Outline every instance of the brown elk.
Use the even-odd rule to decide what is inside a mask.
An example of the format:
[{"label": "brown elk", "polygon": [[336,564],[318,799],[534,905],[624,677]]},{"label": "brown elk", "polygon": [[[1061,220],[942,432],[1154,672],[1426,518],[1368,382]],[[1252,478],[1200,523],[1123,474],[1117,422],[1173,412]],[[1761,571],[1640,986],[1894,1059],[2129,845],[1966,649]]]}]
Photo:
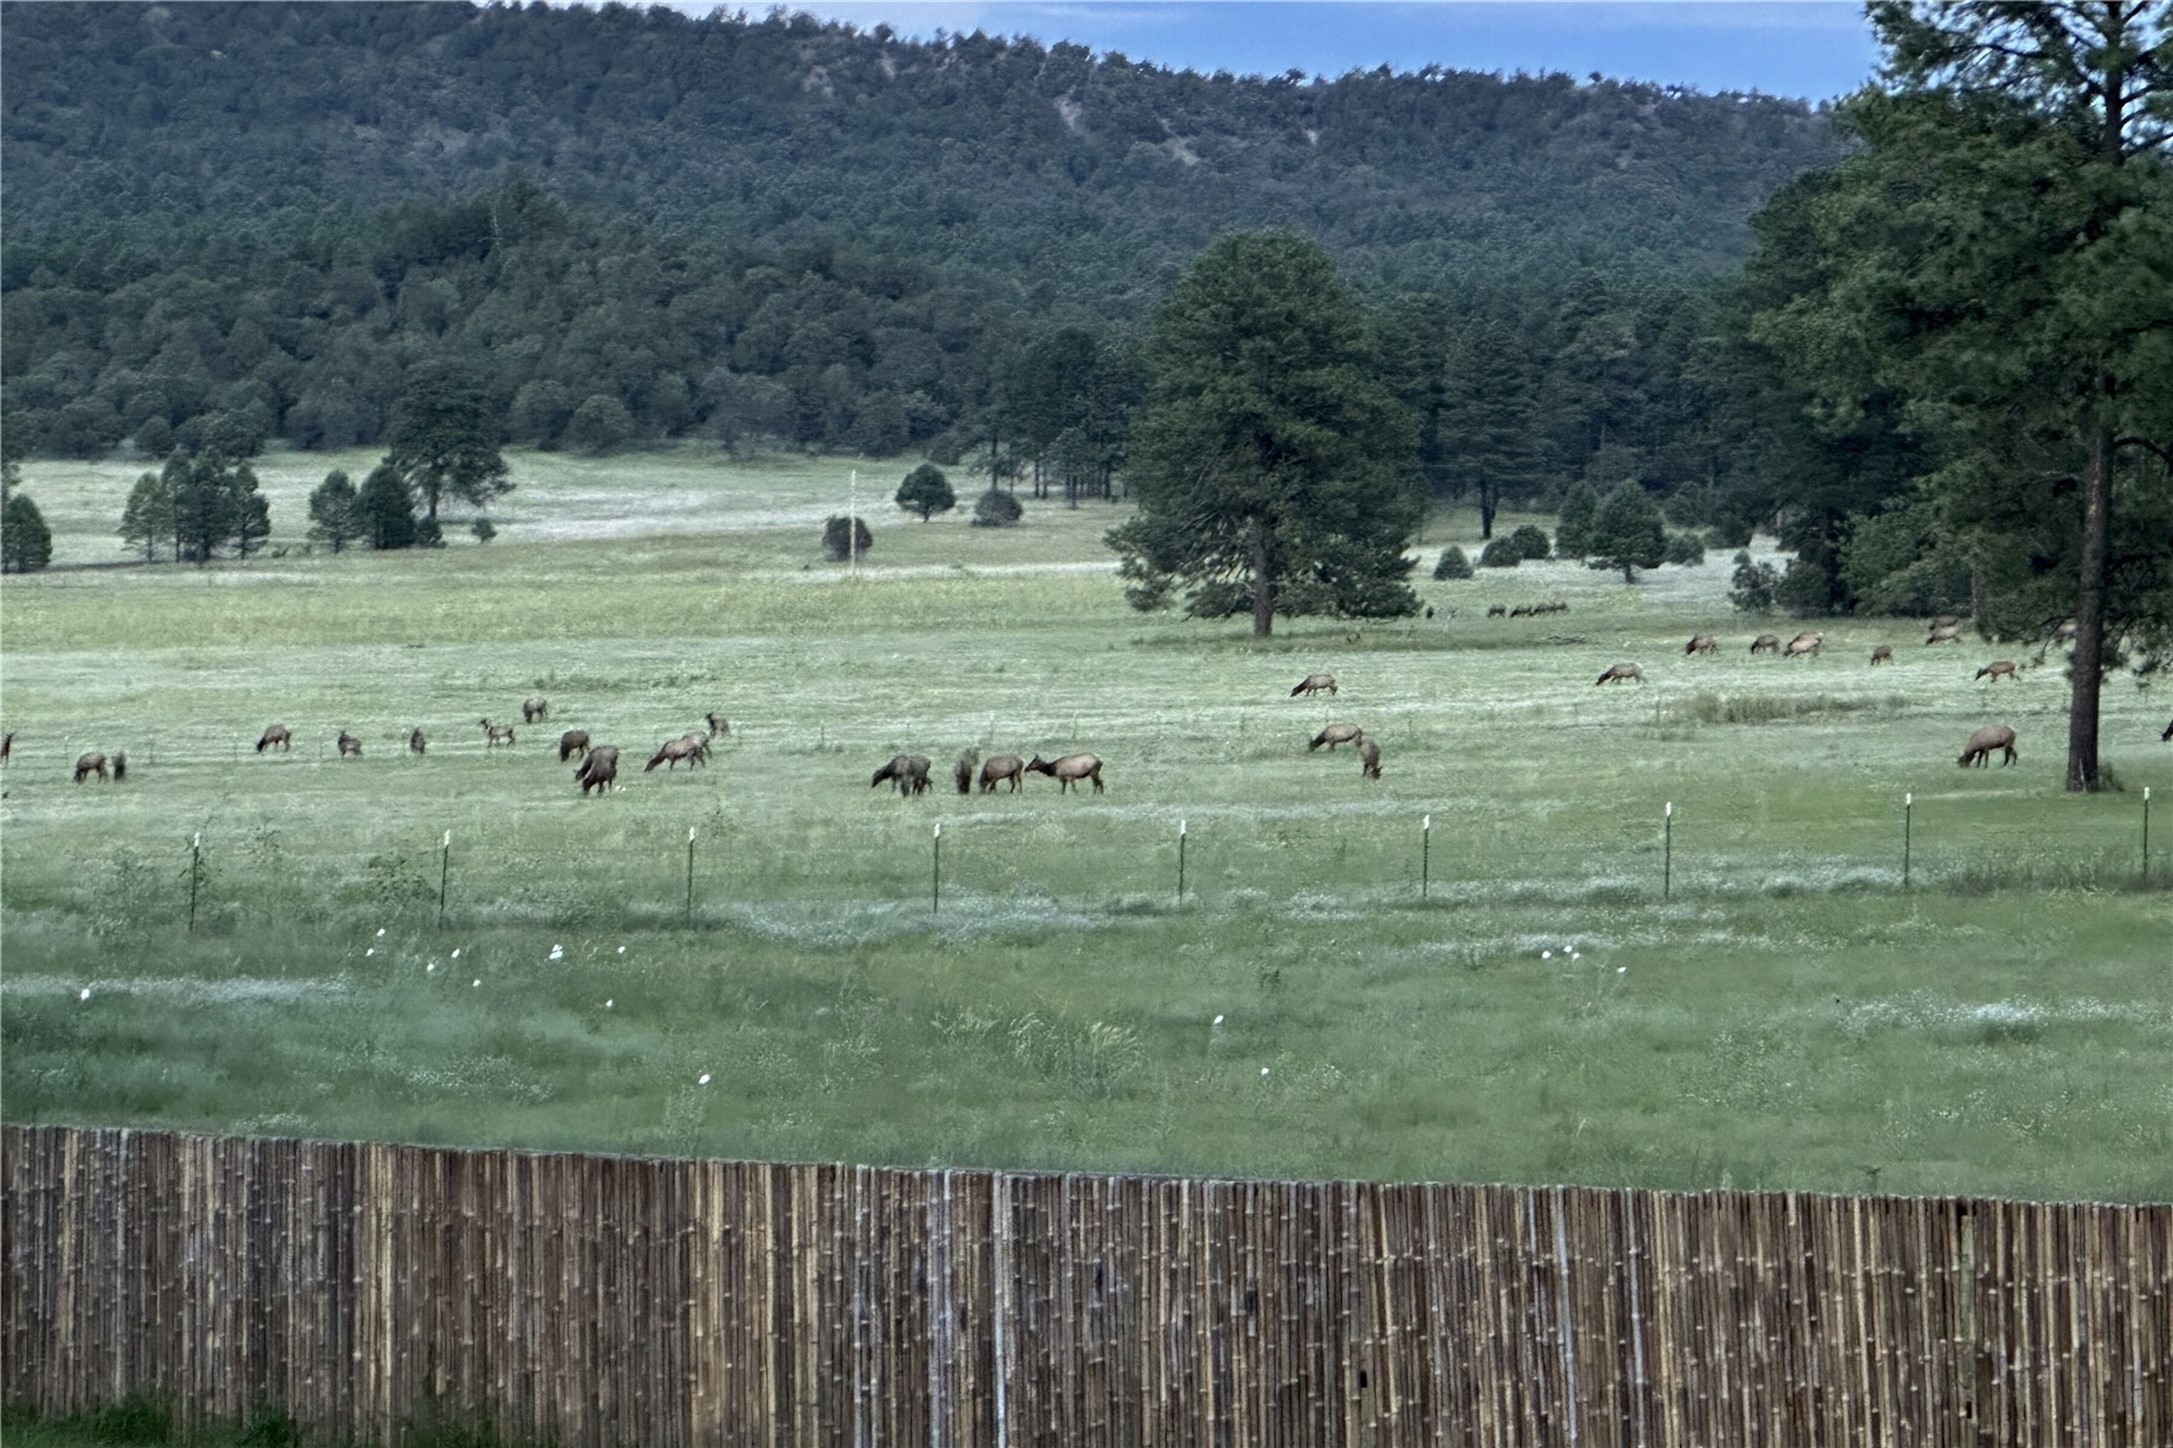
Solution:
[{"label": "brown elk", "polygon": [[1958,762],[1963,767],[1971,766],[1986,767],[1992,752],[1996,750],[2004,751],[2002,768],[2017,761],[2018,755],[2015,749],[2016,734],[2012,728],[2003,725],[1982,727],[1971,735]]},{"label": "brown elk", "polygon": [[729,723],[725,716],[718,712],[713,711],[704,715],[704,721],[711,736],[730,735]]},{"label": "brown elk", "polygon": [[1686,646],[1686,656],[1700,654],[1718,654],[1720,647],[1716,638],[1712,634],[1700,633],[1693,636]]},{"label": "brown elk", "polygon": [[1958,644],[1960,640],[1960,631],[1958,623],[1953,625],[1935,625],[1925,640],[1925,646],[1941,644]]},{"label": "brown elk", "polygon": [[2053,637],[2056,642],[2074,642],[2078,634],[2078,622],[2071,617],[2060,622],[2053,631]]},{"label": "brown elk", "polygon": [[1495,604],[1488,608],[1486,614],[1487,618],[1506,617],[1508,610],[1504,605]]},{"label": "brown elk", "polygon": [[892,783],[902,797],[917,795],[929,789],[929,775],[932,762],[928,757],[901,753],[896,755],[876,772],[871,780],[871,789],[887,782]]},{"label": "brown elk", "polygon": [[502,745],[511,747],[516,743],[514,726],[496,724],[485,717],[479,721],[486,734],[486,749]]},{"label": "brown elk", "polygon": [[1891,664],[1896,660],[1891,646],[1882,644],[1874,647],[1870,659],[1870,665],[1875,666],[1882,663]]},{"label": "brown elk", "polygon": [[2167,728],[2161,735],[2161,742],[2173,742],[2173,722],[2169,722]]},{"label": "brown elk", "polygon": [[599,745],[591,748],[572,776],[580,785],[584,798],[593,787],[601,795],[609,791],[615,781],[620,753],[618,747]]},{"label": "brown elk", "polygon": [[957,793],[968,796],[972,793],[975,771],[979,763],[977,751],[968,750],[959,757],[954,767],[954,780]]},{"label": "brown elk", "polygon": [[407,742],[408,751],[418,756],[427,755],[427,741],[422,730],[417,727],[412,729]]},{"label": "brown elk", "polygon": [[1631,663],[1617,663],[1606,670],[1596,679],[1596,685],[1634,681],[1641,683],[1645,682],[1641,669],[1636,665]]},{"label": "brown elk", "polygon": [[1768,633],[1759,635],[1750,646],[1750,653],[1755,656],[1760,653],[1780,653],[1781,641],[1777,635]]},{"label": "brown elk", "polygon": [[530,696],[522,701],[521,708],[524,723],[533,724],[548,717],[548,701],[540,696]]},{"label": "brown elk", "polygon": [[277,748],[284,752],[291,752],[292,731],[286,726],[275,723],[267,728],[260,737],[255,746],[255,751],[260,754],[271,748]]},{"label": "brown elk", "polygon": [[1989,677],[1995,682],[2001,678],[2019,679],[2018,667],[2014,662],[2006,660],[1996,660],[1980,669],[1974,677],[1979,680]]},{"label": "brown elk", "polygon": [[1326,745],[1332,750],[1341,743],[1357,743],[1365,737],[1361,726],[1340,723],[1328,725],[1309,742],[1309,752]]},{"label": "brown elk", "polygon": [[1816,656],[1820,652],[1823,642],[1823,634],[1815,631],[1807,631],[1799,634],[1785,646],[1784,657],[1791,658]]},{"label": "brown elk", "polygon": [[591,750],[591,736],[586,730],[575,730],[564,731],[559,742],[559,756],[562,764],[577,754],[585,756]]},{"label": "brown elk", "polygon": [[1307,676],[1291,690],[1290,697],[1306,696],[1311,697],[1322,691],[1326,691],[1332,696],[1338,695],[1339,688],[1335,675],[1328,673],[1314,673]]},{"label": "brown elk", "polygon": [[338,734],[336,742],[339,754],[342,758],[361,758],[363,751],[363,741],[342,729]]},{"label": "brown elk", "polygon": [[701,736],[689,733],[662,745],[644,767],[647,773],[662,764],[674,771],[679,761],[688,761],[691,768],[706,761],[706,743]]},{"label": "brown elk", "polygon": [[92,774],[96,775],[102,783],[110,779],[108,757],[101,752],[89,752],[80,756],[74,767],[73,782],[79,784]]},{"label": "brown elk", "polygon": [[1097,795],[1105,791],[1101,775],[1102,761],[1094,754],[1079,754],[1063,756],[1053,761],[1045,761],[1037,754],[1025,767],[1028,771],[1038,772],[1059,779],[1061,794],[1082,778],[1090,780]]},{"label": "brown elk", "polygon": [[1377,780],[1381,778],[1380,763],[1381,751],[1377,741],[1369,736],[1358,740],[1358,751],[1362,766],[1362,778],[1369,778]]},{"label": "brown elk", "polygon": [[13,731],[9,731],[0,736],[0,765],[6,764],[11,756],[13,742],[15,735]]},{"label": "brown elk", "polygon": [[982,766],[980,776],[980,788],[983,793],[993,792],[999,783],[1008,781],[1012,794],[1019,791],[1026,762],[1021,756],[1006,753],[990,757]]}]

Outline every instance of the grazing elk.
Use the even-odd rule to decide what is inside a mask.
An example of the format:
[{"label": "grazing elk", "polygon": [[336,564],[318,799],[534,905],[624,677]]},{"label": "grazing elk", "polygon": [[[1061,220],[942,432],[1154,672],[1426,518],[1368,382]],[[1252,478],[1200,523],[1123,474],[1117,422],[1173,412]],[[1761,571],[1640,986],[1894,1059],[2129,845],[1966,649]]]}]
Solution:
[{"label": "grazing elk", "polygon": [[1377,741],[1369,736],[1358,741],[1358,751],[1362,766],[1362,778],[1369,778],[1377,780],[1381,778],[1380,763],[1381,752]]},{"label": "grazing elk", "polygon": [[2012,728],[2003,725],[1982,727],[1970,736],[1958,763],[1965,768],[1974,764],[1979,767],[1987,766],[1992,752],[1996,750],[2004,751],[2002,768],[2017,761],[2018,755],[2015,749],[2016,734]]},{"label": "grazing elk", "polygon": [[486,748],[493,748],[502,744],[509,747],[515,745],[515,726],[496,724],[486,718],[479,721],[486,734]]},{"label": "grazing elk", "polygon": [[1335,675],[1328,673],[1314,673],[1307,676],[1291,690],[1290,697],[1306,696],[1311,697],[1322,691],[1326,691],[1332,696],[1338,695],[1339,688]]},{"label": "grazing elk", "polygon": [[427,741],[421,728],[417,727],[412,729],[407,742],[407,747],[410,753],[419,756],[424,756],[427,752]]},{"label": "grazing elk", "polygon": [[1891,646],[1882,644],[1874,647],[1870,659],[1870,665],[1875,666],[1882,663],[1891,664],[1896,660]]},{"label": "grazing elk", "polygon": [[1008,753],[991,756],[982,766],[980,776],[980,788],[983,793],[993,792],[999,782],[1009,781],[1011,793],[1016,793],[1020,789],[1026,761],[1020,756]]},{"label": "grazing elk", "polygon": [[110,776],[107,756],[100,752],[87,752],[79,757],[74,767],[73,782],[79,784],[94,773],[101,782],[109,780]]},{"label": "grazing elk", "polygon": [[1491,606],[1487,609],[1486,618],[1506,617],[1508,612],[1507,606],[1496,604]]},{"label": "grazing elk", "polygon": [[1618,663],[1605,670],[1595,681],[1596,685],[1634,681],[1643,683],[1645,680],[1640,668],[1633,663]]},{"label": "grazing elk", "polygon": [[1717,639],[1712,634],[1700,633],[1693,636],[1686,646],[1686,656],[1700,654],[1718,654],[1720,649]]},{"label": "grazing elk", "polygon": [[338,734],[336,742],[339,754],[342,758],[361,758],[363,751],[363,741],[342,729]]},{"label": "grazing elk", "polygon": [[979,763],[977,751],[968,750],[959,757],[954,767],[954,780],[957,793],[968,796],[972,793],[975,771]]},{"label": "grazing elk", "polygon": [[275,723],[268,727],[261,735],[255,746],[255,752],[261,754],[272,748],[277,748],[284,752],[291,752],[292,731],[282,724]]},{"label": "grazing elk", "polygon": [[1768,633],[1759,635],[1750,646],[1750,653],[1755,656],[1760,653],[1778,653],[1781,647],[1781,641],[1777,635]]},{"label": "grazing elk", "polygon": [[1101,774],[1102,762],[1097,755],[1083,753],[1064,756],[1052,761],[1045,761],[1037,754],[1024,768],[1050,776],[1060,780],[1060,793],[1070,790],[1071,786],[1081,779],[1091,780],[1095,794],[1105,792]]},{"label": "grazing elk", "polygon": [[1332,752],[1335,747],[1343,743],[1357,743],[1365,737],[1361,727],[1349,724],[1330,724],[1312,739],[1308,746],[1310,752],[1318,749],[1324,745],[1328,746]]},{"label": "grazing elk", "polygon": [[1974,677],[1979,681],[1988,677],[1995,682],[2001,678],[2019,679],[2018,667],[2014,662],[2006,660],[1996,660],[1981,668]]},{"label": "grazing elk", "polygon": [[707,754],[706,740],[700,735],[689,733],[662,745],[647,763],[643,772],[648,772],[662,764],[675,771],[677,763],[684,760],[690,763],[690,769],[706,762]]},{"label": "grazing elk", "polygon": [[583,797],[593,788],[599,792],[599,797],[610,789],[615,781],[620,753],[618,747],[599,745],[590,749],[574,773],[575,780],[580,784]]},{"label": "grazing elk", "polygon": [[559,744],[559,756],[562,764],[577,754],[585,756],[591,750],[591,736],[587,731],[575,729],[563,732]]},{"label": "grazing elk", "polygon": [[1815,657],[1822,650],[1823,634],[1814,631],[1807,631],[1799,634],[1785,646],[1784,658]]},{"label": "grazing elk", "polygon": [[1960,631],[1958,623],[1950,625],[1935,625],[1925,640],[1925,646],[1941,644],[1960,644]]},{"label": "grazing elk", "polygon": [[548,717],[548,701],[540,696],[530,696],[522,701],[521,708],[524,723],[533,724]]},{"label": "grazing elk", "polygon": [[932,763],[928,757],[901,753],[896,755],[876,772],[871,780],[871,789],[889,781],[894,785],[902,797],[914,796],[924,792],[930,787],[929,775]]},{"label": "grazing elk", "polygon": [[704,716],[704,722],[711,736],[730,735],[729,721],[719,712],[711,711]]}]

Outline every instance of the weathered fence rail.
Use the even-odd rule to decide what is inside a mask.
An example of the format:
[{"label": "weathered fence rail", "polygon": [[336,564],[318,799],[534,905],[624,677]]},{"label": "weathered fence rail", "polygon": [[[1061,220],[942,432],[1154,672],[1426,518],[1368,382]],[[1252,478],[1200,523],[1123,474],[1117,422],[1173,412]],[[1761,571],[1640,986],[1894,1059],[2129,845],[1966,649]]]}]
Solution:
[{"label": "weathered fence rail", "polygon": [[266,1402],[323,1432],[384,1440],[431,1413],[485,1418],[501,1432],[569,1445],[905,1444],[2040,1445],[2173,1444],[2173,1207],[1471,1186],[1211,1181],[637,1159],[0,1126],[5,1397],[61,1413],[146,1390],[199,1417],[237,1417]]}]

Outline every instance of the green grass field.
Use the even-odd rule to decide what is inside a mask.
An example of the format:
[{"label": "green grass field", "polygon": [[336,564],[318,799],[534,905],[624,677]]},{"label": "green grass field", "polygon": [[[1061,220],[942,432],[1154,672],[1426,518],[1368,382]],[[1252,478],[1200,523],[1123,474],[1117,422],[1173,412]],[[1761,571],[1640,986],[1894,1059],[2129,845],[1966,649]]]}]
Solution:
[{"label": "green grass field", "polygon": [[[8,1118],[668,1153],[1161,1171],[2173,1198],[2173,894],[2140,883],[2142,787],[2173,784],[2162,705],[2122,682],[2107,690],[2105,755],[2127,789],[2087,799],[2060,794],[2066,719],[2061,663],[2010,647],[1923,648],[1913,620],[1837,620],[1817,660],[1749,658],[1761,622],[1730,615],[1724,558],[1630,586],[1569,563],[1420,586],[1436,616],[1384,624],[1287,621],[1274,639],[1127,610],[1099,538],[1122,510],[1033,502],[1017,531],[910,521],[887,503],[904,466],[862,468],[875,545],[858,579],[819,556],[819,520],[844,506],[846,461],[733,464],[696,451],[596,461],[520,456],[498,541],[406,556],[303,554],[302,499],[327,468],[369,458],[267,458],[277,550],[244,566],[62,569],[0,585],[0,713],[18,738],[0,806]],[[111,527],[137,467],[34,464],[26,471],[65,565],[121,558]],[[962,749],[1103,755],[1107,794],[955,795],[948,766]],[[551,745],[570,726],[626,749],[620,792],[583,800]],[[708,770],[640,772],[648,752],[720,709],[733,723]],[[939,791],[910,802],[867,784],[879,763],[906,748],[935,758]],[[1385,779],[1365,782],[1350,750],[1306,750],[1325,721],[1360,723],[1383,743]],[[1962,738],[1993,720],[2019,731],[2017,767],[1958,771]],[[479,718],[514,719],[527,693],[549,696],[551,720],[486,753]],[[70,785],[70,762],[87,748],[130,753],[126,783]],[[1570,613],[1488,621],[1485,607],[1558,597]],[[1422,547],[1476,546],[1471,517],[1447,515]],[[1337,699],[1290,699],[1297,678],[1327,668],[1343,682]],[[289,757],[250,751],[275,719],[297,732]],[[2025,662],[2020,684],[1971,680],[1993,656]],[[1593,686],[1616,660],[1641,663],[1647,686]],[[202,835],[196,932],[188,932],[190,838]],[[1902,890],[1903,794],[1914,793],[1909,891]],[[1719,658],[1683,657],[1694,629],[1722,636]],[[2173,871],[2172,818],[2161,821],[2153,875]],[[1421,817],[1432,816],[1429,893],[1420,901]],[[931,911],[935,824],[942,823],[942,904]],[[335,758],[340,728],[365,739],[363,760]]]}]

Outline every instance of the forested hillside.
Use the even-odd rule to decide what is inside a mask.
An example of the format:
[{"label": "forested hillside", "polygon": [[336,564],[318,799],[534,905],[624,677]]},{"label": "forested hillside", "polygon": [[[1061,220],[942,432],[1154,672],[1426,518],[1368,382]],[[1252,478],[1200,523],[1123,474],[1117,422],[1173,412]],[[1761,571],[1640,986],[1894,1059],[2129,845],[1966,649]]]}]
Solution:
[{"label": "forested hillside", "polygon": [[[12,447],[69,455],[278,436],[310,448],[379,441],[417,362],[455,356],[484,378],[515,442],[594,448],[679,436],[950,456],[996,436],[1073,475],[1107,479],[1125,398],[1137,395],[1136,330],[1193,256],[1225,229],[1276,224],[1316,236],[1376,302],[1395,297],[1400,389],[1426,422],[1432,484],[1447,489],[1457,362],[1509,378],[1533,438],[1505,485],[1579,474],[1600,454],[1604,483],[1639,470],[1626,448],[1660,452],[1667,479],[1712,481],[1720,467],[1691,344],[1711,277],[1749,254],[1749,216],[1786,179],[1838,153],[1824,118],[1790,102],[1545,78],[1375,72],[1323,83],[1170,72],[1069,46],[965,36],[925,45],[799,18],[693,20],[671,11],[425,6],[9,6],[5,7],[5,375]],[[1095,397],[1075,416],[1050,414],[1052,362]]]}]

